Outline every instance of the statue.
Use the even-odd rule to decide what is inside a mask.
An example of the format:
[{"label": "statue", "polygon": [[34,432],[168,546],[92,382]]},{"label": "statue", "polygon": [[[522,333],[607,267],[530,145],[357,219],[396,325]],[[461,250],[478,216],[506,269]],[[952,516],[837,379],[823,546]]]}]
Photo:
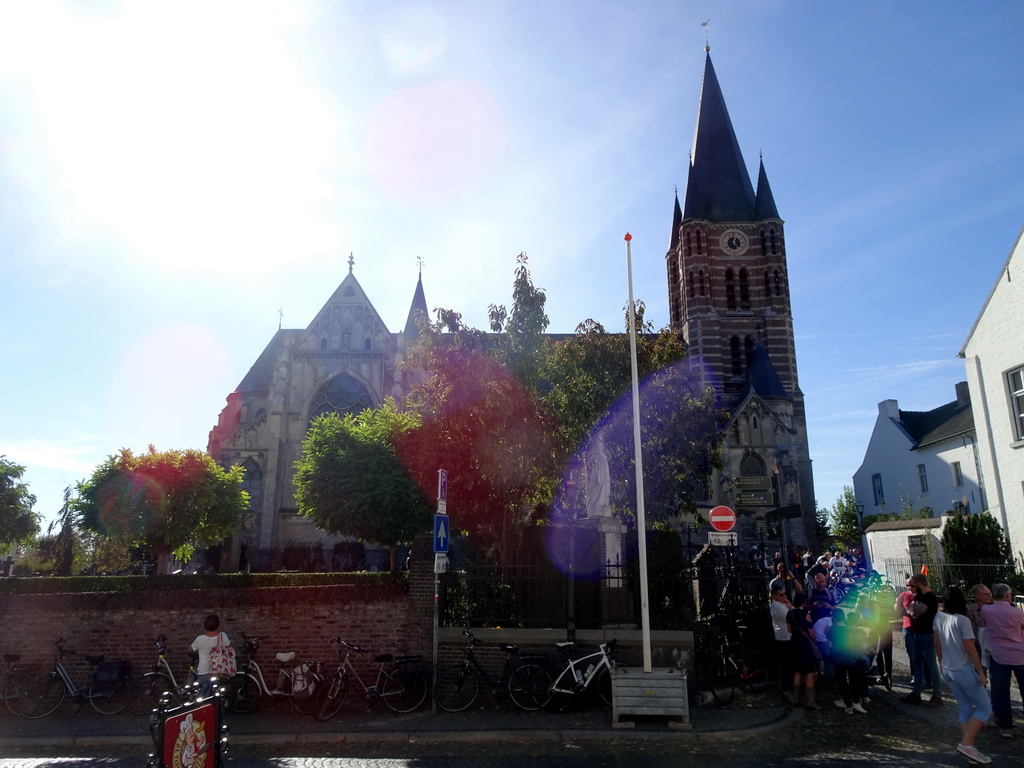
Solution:
[{"label": "statue", "polygon": [[592,440],[586,455],[586,504],[588,517],[610,517],[611,513],[609,498],[610,490],[610,482],[608,453],[605,447],[602,433],[598,432]]}]

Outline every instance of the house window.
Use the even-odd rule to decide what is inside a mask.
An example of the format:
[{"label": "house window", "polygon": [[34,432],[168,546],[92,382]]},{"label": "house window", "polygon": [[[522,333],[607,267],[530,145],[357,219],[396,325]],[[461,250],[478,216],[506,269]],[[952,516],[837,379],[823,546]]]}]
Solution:
[{"label": "house window", "polygon": [[881,474],[874,474],[872,477],[872,481],[874,501],[875,506],[882,506],[885,502]]},{"label": "house window", "polygon": [[953,486],[957,488],[963,486],[963,479],[961,466],[960,462],[953,462],[951,466]]},{"label": "house window", "polygon": [[928,493],[928,485],[926,467],[924,464],[917,465],[921,493],[926,494]]},{"label": "house window", "polygon": [[1007,379],[1015,440],[1024,440],[1024,367],[1010,371],[1007,375]]}]

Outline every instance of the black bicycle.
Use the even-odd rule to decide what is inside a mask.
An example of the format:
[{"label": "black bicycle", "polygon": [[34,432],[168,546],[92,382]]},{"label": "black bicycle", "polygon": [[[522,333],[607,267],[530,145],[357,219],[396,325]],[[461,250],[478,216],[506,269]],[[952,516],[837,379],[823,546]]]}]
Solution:
[{"label": "black bicycle", "polygon": [[502,645],[501,650],[506,656],[501,676],[496,680],[481,666],[474,653],[475,646],[481,643],[468,628],[461,633],[467,637],[463,660],[440,674],[434,689],[435,700],[440,708],[450,712],[464,711],[474,704],[480,693],[481,678],[489,688],[492,696],[500,701],[507,693],[516,706],[525,711],[535,711],[541,708],[547,697],[552,680],[545,667],[547,660],[546,654],[521,654],[517,645]]},{"label": "black bicycle", "polygon": [[726,632],[721,633],[707,663],[706,676],[706,687],[710,688],[713,697],[720,706],[726,706],[733,701],[738,687],[745,686],[754,692],[764,691],[767,683],[767,670],[762,653],[758,649],[746,647],[743,641],[744,633],[747,627],[738,621],[735,625],[735,640]]}]

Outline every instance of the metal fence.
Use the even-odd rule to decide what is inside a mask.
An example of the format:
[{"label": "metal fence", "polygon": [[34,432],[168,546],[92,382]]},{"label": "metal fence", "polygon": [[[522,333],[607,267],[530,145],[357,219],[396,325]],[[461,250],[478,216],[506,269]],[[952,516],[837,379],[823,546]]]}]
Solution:
[{"label": "metal fence", "polygon": [[[571,616],[577,629],[641,626],[640,575],[634,563],[608,563],[585,574],[569,575],[549,565],[502,566],[491,564],[465,565],[441,576],[440,619],[443,626],[542,628],[567,626]],[[697,623],[744,616],[766,607],[769,575],[761,566],[708,557],[693,564],[648,568],[648,603],[651,629],[660,630],[691,629]]]},{"label": "metal fence", "polygon": [[1022,577],[1015,565],[1002,562],[974,563],[966,564],[946,563],[940,560],[933,562],[908,559],[890,559],[876,565],[876,569],[899,591],[906,582],[908,576],[923,573],[928,575],[930,588],[940,595],[948,586],[958,586],[970,596],[970,589],[975,585],[981,583],[989,586],[999,582],[1013,584],[1022,582]]}]

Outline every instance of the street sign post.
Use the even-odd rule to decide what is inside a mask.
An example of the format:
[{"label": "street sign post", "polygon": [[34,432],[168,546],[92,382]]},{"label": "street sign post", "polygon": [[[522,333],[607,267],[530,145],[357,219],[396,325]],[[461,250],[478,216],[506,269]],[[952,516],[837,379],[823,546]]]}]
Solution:
[{"label": "street sign post", "polygon": [[736,521],[736,513],[730,508],[724,505],[713,507],[709,514],[709,520],[711,525],[716,531],[725,532],[731,531],[735,525]]},{"label": "street sign post", "polygon": [[444,514],[434,514],[434,521],[433,550],[435,554],[446,553],[449,551],[449,522],[449,518]]},{"label": "street sign post", "polygon": [[708,531],[708,543],[712,546],[737,546],[738,542],[737,534],[734,532]]}]

